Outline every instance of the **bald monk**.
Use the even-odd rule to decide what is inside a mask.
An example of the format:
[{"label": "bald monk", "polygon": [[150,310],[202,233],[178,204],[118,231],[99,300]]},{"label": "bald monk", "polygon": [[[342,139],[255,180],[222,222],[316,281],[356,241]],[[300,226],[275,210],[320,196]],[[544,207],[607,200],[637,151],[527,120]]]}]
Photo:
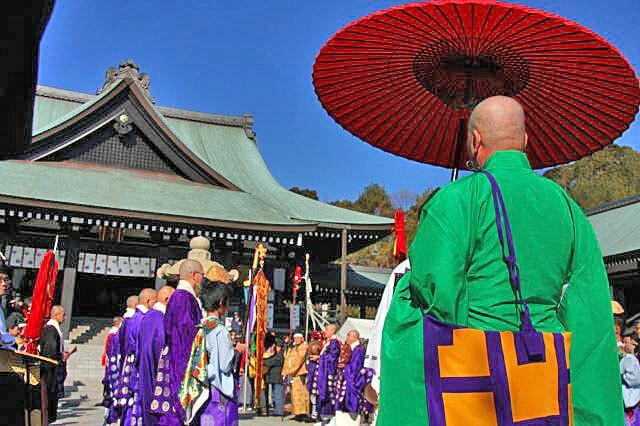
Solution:
[{"label": "bald monk", "polygon": [[165,344],[158,362],[157,373],[154,383],[154,394],[149,409],[151,413],[159,416],[158,425],[182,425],[185,420],[185,413],[178,398],[178,394],[186,369],[196,331],[196,327],[202,319],[202,307],[198,296],[205,272],[200,262],[190,259],[186,259],[181,264],[179,270],[180,280],[175,291],[169,300],[164,318]]},{"label": "bald monk", "polygon": [[[475,108],[469,120],[467,142],[469,153],[475,165],[494,175],[502,191],[514,239],[520,272],[522,293],[529,305],[534,326],[540,331],[571,332],[570,375],[575,425],[623,425],[621,387],[607,277],[595,235],[581,208],[556,184],[533,172],[524,152],[528,141],[523,110],[515,99],[500,96],[486,99]],[[429,419],[425,384],[422,307],[439,320],[483,330],[518,331],[520,321],[497,233],[491,187],[487,177],[480,173],[475,173],[442,188],[423,208],[419,227],[409,253],[412,268],[398,283],[383,328],[379,425],[426,425]],[[465,410],[470,416],[466,424],[475,424],[472,410]]]},{"label": "bald monk", "polygon": [[140,358],[139,348],[138,343],[142,321],[144,317],[155,303],[157,298],[157,293],[154,289],[148,288],[144,288],[140,293],[138,297],[138,304],[135,312],[128,322],[125,334],[124,347],[121,352],[124,357],[123,365],[117,388],[116,394],[119,400],[119,405],[123,407],[122,419],[120,424],[123,426],[133,426],[142,424],[142,408],[140,400],[138,367]]},{"label": "bald monk", "polygon": [[337,385],[335,381],[337,377],[339,359],[341,351],[341,345],[336,335],[337,331],[337,324],[328,324],[324,330],[326,341],[319,355],[314,355],[310,356],[310,360],[318,362],[316,382],[317,386],[316,405],[321,424],[325,425],[331,422],[336,413]]},{"label": "bald monk", "polygon": [[146,426],[152,426],[157,424],[159,417],[150,412],[150,406],[153,398],[154,390],[154,382],[157,370],[157,366],[161,351],[165,344],[164,324],[163,323],[167,305],[175,289],[170,286],[164,286],[158,291],[157,300],[153,307],[143,318],[141,322],[140,331],[138,342],[139,363],[138,367],[139,381],[139,391],[142,410],[142,424]]},{"label": "bald monk", "polygon": [[132,295],[127,298],[126,303],[127,307],[123,315],[123,320],[120,328],[118,334],[119,345],[120,351],[119,368],[120,370],[124,361],[124,356],[121,351],[124,349],[125,339],[127,324],[136,312],[136,307],[138,304],[138,294]]}]

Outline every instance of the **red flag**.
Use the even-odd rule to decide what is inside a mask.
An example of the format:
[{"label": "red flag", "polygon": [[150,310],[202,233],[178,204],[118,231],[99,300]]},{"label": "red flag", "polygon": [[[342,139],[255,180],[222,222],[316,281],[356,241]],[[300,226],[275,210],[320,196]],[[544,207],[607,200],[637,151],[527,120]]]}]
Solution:
[{"label": "red flag", "polygon": [[394,230],[395,236],[393,250],[393,254],[395,258],[401,261],[405,259],[407,254],[406,238],[405,227],[405,215],[403,210],[397,210],[394,215]]},{"label": "red flag", "polygon": [[55,259],[55,255],[53,251],[49,250],[45,254],[39,269],[32,297],[31,309],[27,321],[27,325],[25,331],[26,351],[33,354],[37,354],[37,347],[38,343],[44,323],[45,318],[49,317],[53,299],[56,279],[58,268],[58,263]]}]

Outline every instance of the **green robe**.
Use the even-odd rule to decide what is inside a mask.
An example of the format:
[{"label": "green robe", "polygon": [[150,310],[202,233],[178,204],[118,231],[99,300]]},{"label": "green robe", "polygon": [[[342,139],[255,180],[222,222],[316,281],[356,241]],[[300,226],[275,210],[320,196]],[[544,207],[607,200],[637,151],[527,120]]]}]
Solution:
[{"label": "green robe", "polygon": [[[422,209],[420,225],[409,252],[412,269],[398,283],[383,329],[382,352],[379,426],[426,425],[428,418],[424,374],[423,335],[421,307],[440,320],[483,330],[518,331],[519,321],[495,225],[495,216],[489,180],[482,173],[475,173],[442,188]],[[484,167],[496,177],[503,193],[514,238],[521,278],[522,292],[529,304],[534,325],[539,331],[573,332],[570,360],[575,425],[623,425],[621,387],[607,275],[592,227],[578,205],[557,185],[533,172],[525,155],[515,151],[500,151],[490,157]]]}]

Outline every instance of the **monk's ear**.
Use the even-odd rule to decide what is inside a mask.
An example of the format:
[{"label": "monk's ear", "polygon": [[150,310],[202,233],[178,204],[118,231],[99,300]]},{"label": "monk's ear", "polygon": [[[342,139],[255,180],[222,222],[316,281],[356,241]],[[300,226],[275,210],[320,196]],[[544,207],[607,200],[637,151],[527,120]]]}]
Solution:
[{"label": "monk's ear", "polygon": [[528,146],[528,135],[525,131],[523,147],[523,152],[525,152]]},{"label": "monk's ear", "polygon": [[479,148],[479,145],[484,145],[483,139],[482,136],[478,130],[479,129],[473,129],[472,134],[473,134],[472,145],[472,149],[475,154]]}]

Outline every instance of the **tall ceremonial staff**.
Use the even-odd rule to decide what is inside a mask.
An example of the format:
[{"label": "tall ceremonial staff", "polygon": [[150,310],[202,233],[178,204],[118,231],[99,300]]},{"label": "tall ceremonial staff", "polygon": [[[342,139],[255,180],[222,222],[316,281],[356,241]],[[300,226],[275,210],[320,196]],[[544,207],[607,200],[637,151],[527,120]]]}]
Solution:
[{"label": "tall ceremonial staff", "polygon": [[[253,257],[248,279],[249,285],[247,299],[247,310],[244,327],[245,333],[245,341],[246,345],[245,354],[244,382],[243,387],[243,412],[246,412],[248,370],[250,365],[251,349],[251,340],[257,317],[257,305],[258,295],[256,289],[256,284],[262,284],[266,281],[268,297],[268,282],[265,277],[262,270],[267,252],[266,247],[261,243],[256,246]],[[261,322],[266,321],[266,312],[264,318],[260,318]],[[256,347],[256,355],[257,355],[259,347]],[[264,330],[262,333],[262,339],[264,339]],[[263,307],[266,309],[266,300]],[[257,335],[256,342],[260,339]],[[258,358],[256,359],[256,369],[257,365]],[[260,282],[256,279],[260,277]],[[254,401],[256,396],[254,394]]]},{"label": "tall ceremonial staff", "polygon": [[312,283],[310,277],[310,268],[309,263],[310,255],[307,253],[305,256],[305,273],[304,277],[305,283],[305,288],[306,298],[305,302],[306,308],[305,331],[305,340],[308,340],[309,324],[309,320],[311,320],[314,329],[320,326],[326,326],[329,322],[319,314],[316,312],[311,299],[312,287]]},{"label": "tall ceremonial staff", "polygon": [[[292,295],[292,302],[290,306],[290,318],[289,337],[292,342],[295,330],[300,324],[294,324],[294,320],[296,308],[297,297],[297,293],[299,290],[299,285],[303,279],[300,266],[296,265],[294,274],[293,278]],[[291,384],[291,377],[287,376],[283,383],[282,400],[285,401],[287,396],[290,392]],[[283,408],[282,413],[281,420],[284,422],[285,412]],[[308,257],[308,253],[306,256]]]}]

